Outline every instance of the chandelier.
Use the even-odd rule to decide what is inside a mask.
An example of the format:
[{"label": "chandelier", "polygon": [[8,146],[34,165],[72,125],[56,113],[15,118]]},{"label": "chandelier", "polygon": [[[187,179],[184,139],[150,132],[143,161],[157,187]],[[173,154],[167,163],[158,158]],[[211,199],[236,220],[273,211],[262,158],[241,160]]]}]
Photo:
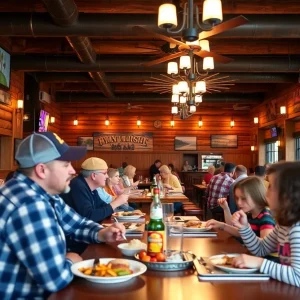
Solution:
[{"label": "chandelier", "polygon": [[212,74],[208,75],[208,71],[214,69],[214,64],[213,59],[208,61],[207,65],[203,67],[204,71],[201,72],[198,67],[198,63],[192,51],[190,51],[189,56],[180,56],[179,69],[177,62],[169,62],[167,71],[168,75],[160,74],[160,77],[151,77],[151,80],[146,80],[148,88],[154,92],[157,92],[161,94],[168,93],[172,93],[171,102],[172,104],[171,113],[178,116],[182,119],[186,119],[196,112],[196,108],[202,101],[202,97],[204,93],[220,92],[227,89],[234,84],[232,79],[231,81],[228,76],[219,76],[219,73]]},{"label": "chandelier", "polygon": [[197,40],[199,35],[200,31],[208,31],[212,29],[216,25],[221,23],[223,19],[222,8],[222,4],[221,0],[205,0],[203,4],[202,23],[200,23],[199,18],[199,10],[197,5],[194,5],[193,0],[188,0],[184,5],[183,11],[182,24],[180,28],[176,30],[173,29],[178,26],[177,19],[177,15],[176,6],[173,4],[163,4],[159,7],[158,20],[158,27],[167,29],[167,32],[177,34],[182,33],[182,37],[184,41],[193,41]]}]

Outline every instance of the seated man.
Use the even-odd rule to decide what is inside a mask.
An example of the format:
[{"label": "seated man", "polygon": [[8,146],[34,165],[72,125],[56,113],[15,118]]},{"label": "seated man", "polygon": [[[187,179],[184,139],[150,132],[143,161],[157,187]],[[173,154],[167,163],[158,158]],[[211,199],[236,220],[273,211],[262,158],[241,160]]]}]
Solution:
[{"label": "seated man", "polygon": [[78,241],[89,243],[99,243],[104,240],[110,242],[122,239],[121,234],[126,232],[124,226],[117,224],[104,229],[98,224],[83,218],[67,205],[58,195],[69,190],[69,181],[75,173],[70,161],[81,159],[86,153],[86,147],[70,147],[58,136],[51,132],[31,134],[20,143],[15,156],[19,166],[13,178],[6,182],[0,189],[0,263],[1,267],[0,276],[0,294],[5,299],[46,299],[52,293],[64,288],[73,280],[71,269],[72,264],[82,260],[81,256],[66,251],[65,236],[71,236]]},{"label": "seated man", "polygon": [[[108,167],[105,161],[99,158],[91,157],[84,161],[81,166],[81,170],[79,175],[71,180],[70,187],[71,189],[69,193],[61,195],[65,202],[75,210],[80,215],[98,223],[111,216],[114,211],[114,209],[128,201],[128,195],[123,194],[115,198],[112,202],[108,203],[104,201],[108,199],[101,199],[97,190],[100,187],[104,187],[107,176],[107,171]],[[69,237],[67,240],[67,246],[70,251],[78,253],[82,253],[88,245],[75,242]]]}]

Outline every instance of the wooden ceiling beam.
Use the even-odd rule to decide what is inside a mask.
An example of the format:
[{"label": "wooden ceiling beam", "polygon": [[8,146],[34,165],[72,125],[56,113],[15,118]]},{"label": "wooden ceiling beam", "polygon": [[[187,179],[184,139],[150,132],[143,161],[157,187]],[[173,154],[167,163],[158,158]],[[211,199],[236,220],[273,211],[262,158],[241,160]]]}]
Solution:
[{"label": "wooden ceiling beam", "polygon": [[[90,1],[84,0],[76,0],[76,5],[79,12],[92,13],[103,13],[107,14],[112,13],[118,13],[122,14],[126,13],[135,14],[157,14],[158,8],[162,1],[160,0],[112,0],[109,1],[105,0]],[[249,1],[241,0],[222,0],[223,12],[225,14],[300,14],[299,0],[253,0]],[[11,0],[9,1],[1,1],[0,6],[0,12],[46,12],[45,8],[40,1],[34,0],[23,0],[20,6],[20,0]],[[197,0],[194,2],[198,5],[201,12],[203,0]]]}]

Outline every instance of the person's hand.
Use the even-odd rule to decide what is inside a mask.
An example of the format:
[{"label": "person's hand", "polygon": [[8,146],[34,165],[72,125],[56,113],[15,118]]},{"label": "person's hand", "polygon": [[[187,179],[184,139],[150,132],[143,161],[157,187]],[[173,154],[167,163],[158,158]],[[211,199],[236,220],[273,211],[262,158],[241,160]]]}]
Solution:
[{"label": "person's hand", "polygon": [[174,188],[169,184],[163,184],[164,187],[171,190],[172,189]]},{"label": "person's hand", "polygon": [[229,208],[227,200],[227,198],[219,198],[218,200],[218,204],[224,209],[225,209]]},{"label": "person's hand", "polygon": [[257,257],[244,254],[241,254],[241,255],[234,258],[232,262],[232,264],[234,267],[241,268],[260,268],[262,264],[264,259],[260,257]]},{"label": "person's hand", "polygon": [[123,234],[124,236],[126,231],[124,225],[121,223],[115,223],[108,227],[102,229],[98,232],[98,236],[99,240],[106,242],[113,242],[121,240],[125,240],[124,239],[122,236]]},{"label": "person's hand", "polygon": [[131,187],[137,188],[136,187],[138,186],[139,182],[140,181],[137,181],[133,183]]},{"label": "person's hand", "polygon": [[112,207],[114,209],[119,206],[124,205],[122,204],[127,204],[128,200],[129,194],[126,194],[124,193],[120,195],[115,198],[110,204]]},{"label": "person's hand", "polygon": [[215,229],[220,229],[224,228],[224,224],[225,225],[223,222],[220,222],[214,219],[211,219],[206,222],[206,227],[211,227]]},{"label": "person's hand", "polygon": [[248,220],[246,215],[242,210],[238,210],[240,211],[235,212],[232,217],[232,222],[233,226],[234,226],[240,229],[246,228],[248,225]]},{"label": "person's hand", "polygon": [[81,256],[80,256],[76,253],[72,252],[68,252],[67,254],[66,252],[66,258],[69,259],[74,263],[79,262],[83,260]]}]

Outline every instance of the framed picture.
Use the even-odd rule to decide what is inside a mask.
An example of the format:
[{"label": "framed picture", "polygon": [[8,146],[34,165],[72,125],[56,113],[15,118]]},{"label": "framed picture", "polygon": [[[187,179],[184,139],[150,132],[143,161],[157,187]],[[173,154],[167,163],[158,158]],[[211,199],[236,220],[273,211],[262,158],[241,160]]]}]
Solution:
[{"label": "framed picture", "polygon": [[197,140],[196,136],[176,136],[175,139],[175,150],[185,151],[190,150],[197,150]]},{"label": "framed picture", "polygon": [[237,135],[211,135],[211,148],[237,148],[238,146],[238,140]]},{"label": "framed picture", "polygon": [[78,137],[77,144],[79,146],[86,146],[87,148],[87,150],[93,150],[93,137]]}]

